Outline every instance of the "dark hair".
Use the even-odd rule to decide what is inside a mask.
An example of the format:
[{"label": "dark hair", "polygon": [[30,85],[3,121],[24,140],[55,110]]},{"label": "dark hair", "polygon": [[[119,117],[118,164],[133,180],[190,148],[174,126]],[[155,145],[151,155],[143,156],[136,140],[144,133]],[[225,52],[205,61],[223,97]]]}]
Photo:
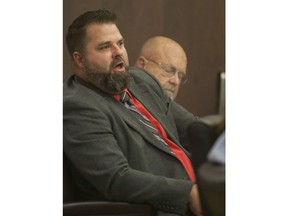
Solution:
[{"label": "dark hair", "polygon": [[75,19],[71,25],[69,27],[66,36],[66,44],[69,52],[72,57],[73,52],[77,50],[77,51],[81,51],[80,52],[84,50],[85,42],[86,42],[85,38],[86,34],[86,26],[91,23],[103,24],[104,23],[115,23],[116,21],[116,15],[112,12],[108,10],[104,9],[101,10],[91,11],[86,12]]}]

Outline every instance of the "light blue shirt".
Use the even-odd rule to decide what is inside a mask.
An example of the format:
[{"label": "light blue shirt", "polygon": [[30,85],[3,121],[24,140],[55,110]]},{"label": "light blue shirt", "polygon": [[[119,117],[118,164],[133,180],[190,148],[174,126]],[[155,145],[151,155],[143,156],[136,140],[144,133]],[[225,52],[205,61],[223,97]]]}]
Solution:
[{"label": "light blue shirt", "polygon": [[207,157],[208,159],[208,161],[216,163],[225,164],[225,130],[217,139],[210,150]]}]

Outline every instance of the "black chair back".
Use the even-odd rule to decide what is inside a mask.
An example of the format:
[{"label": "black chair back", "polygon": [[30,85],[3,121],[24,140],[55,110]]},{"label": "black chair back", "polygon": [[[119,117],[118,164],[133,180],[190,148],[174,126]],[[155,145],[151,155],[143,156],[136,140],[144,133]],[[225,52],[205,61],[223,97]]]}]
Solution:
[{"label": "black chair back", "polygon": [[67,160],[67,158],[65,154],[63,154],[63,203],[72,202],[75,200],[75,187],[71,173],[69,164]]}]

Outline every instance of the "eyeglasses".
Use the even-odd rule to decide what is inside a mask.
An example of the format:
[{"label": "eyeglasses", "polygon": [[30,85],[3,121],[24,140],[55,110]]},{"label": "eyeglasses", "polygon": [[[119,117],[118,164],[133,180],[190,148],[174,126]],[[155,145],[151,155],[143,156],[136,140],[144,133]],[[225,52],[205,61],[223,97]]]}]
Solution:
[{"label": "eyeglasses", "polygon": [[[147,58],[145,59],[153,63],[158,65],[160,69],[161,69],[165,72],[165,76],[167,77],[171,77],[175,75],[177,73],[177,69],[175,67],[169,66],[165,64],[158,62],[155,61],[151,59]],[[185,73],[178,71],[178,74],[177,74],[181,84],[185,84],[187,82],[188,78],[187,78]]]}]

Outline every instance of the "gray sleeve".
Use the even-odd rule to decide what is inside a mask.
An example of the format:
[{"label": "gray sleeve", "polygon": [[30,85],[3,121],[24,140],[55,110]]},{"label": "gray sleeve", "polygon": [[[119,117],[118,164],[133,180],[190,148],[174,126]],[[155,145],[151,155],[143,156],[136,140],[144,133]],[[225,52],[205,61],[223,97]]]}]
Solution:
[{"label": "gray sleeve", "polygon": [[189,141],[188,128],[191,123],[191,122],[199,120],[198,119],[198,117],[193,115],[193,114],[177,103],[173,101],[171,101],[170,105],[172,114],[173,114],[175,121],[175,122],[181,145],[186,149],[189,150]]}]

